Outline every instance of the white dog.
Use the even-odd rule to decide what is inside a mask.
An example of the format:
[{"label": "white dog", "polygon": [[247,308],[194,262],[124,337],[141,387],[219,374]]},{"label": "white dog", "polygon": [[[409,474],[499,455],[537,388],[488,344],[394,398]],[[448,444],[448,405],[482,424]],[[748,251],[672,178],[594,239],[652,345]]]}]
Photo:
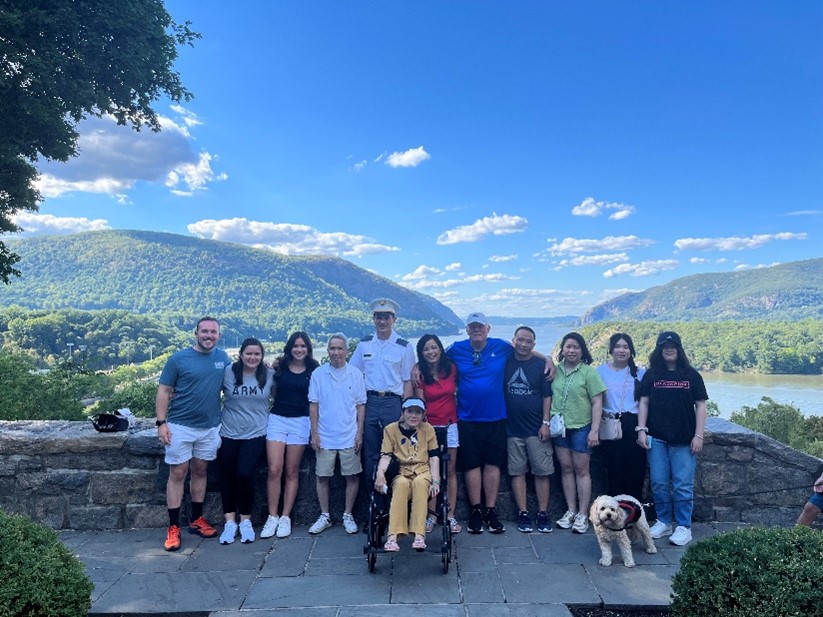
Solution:
[{"label": "white dog", "polygon": [[608,496],[604,495],[596,498],[591,507],[589,516],[601,551],[601,558],[598,563],[602,566],[610,566],[612,562],[612,554],[611,541],[616,541],[624,563],[625,567],[634,567],[635,563],[631,548],[631,539],[635,539],[639,535],[644,541],[647,553],[654,554],[657,550],[650,533],[649,526],[641,504],[634,497],[627,495]]}]

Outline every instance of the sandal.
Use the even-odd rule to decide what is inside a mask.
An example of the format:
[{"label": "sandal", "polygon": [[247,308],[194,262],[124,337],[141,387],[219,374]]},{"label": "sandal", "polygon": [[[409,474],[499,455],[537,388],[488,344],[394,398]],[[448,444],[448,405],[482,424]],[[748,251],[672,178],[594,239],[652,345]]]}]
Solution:
[{"label": "sandal", "polygon": [[384,551],[389,552],[399,552],[400,548],[395,537],[389,536],[384,545]]},{"label": "sandal", "polygon": [[424,537],[418,534],[412,544],[412,548],[418,551],[424,551],[427,547]]},{"label": "sandal", "polygon": [[450,527],[450,532],[453,534],[458,534],[462,531],[462,527],[454,517],[448,517],[448,523]]},{"label": "sandal", "polygon": [[432,533],[436,521],[433,513],[430,513],[427,518],[425,524],[425,529],[426,533]]}]

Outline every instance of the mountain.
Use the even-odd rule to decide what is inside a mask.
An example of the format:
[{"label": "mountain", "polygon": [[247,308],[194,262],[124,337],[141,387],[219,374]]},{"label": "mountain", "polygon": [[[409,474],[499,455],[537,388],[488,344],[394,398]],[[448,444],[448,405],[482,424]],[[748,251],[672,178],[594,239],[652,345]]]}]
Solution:
[{"label": "mountain", "polygon": [[452,311],[432,298],[407,289],[340,258],[320,256],[285,256],[265,249],[159,232],[108,230],[61,236],[43,236],[5,241],[10,250],[22,256],[17,266],[23,276],[0,288],[0,307],[16,306],[35,309],[73,308],[87,310],[122,309],[141,314],[165,316],[187,331],[201,315],[214,315],[224,323],[224,333],[282,340],[291,332],[301,328],[320,339],[337,330],[358,337],[374,329],[366,303],[382,295],[394,299],[400,306],[398,330],[409,337],[427,332],[453,334],[463,323]]},{"label": "mountain", "polygon": [[758,319],[792,321],[809,318],[823,319],[823,258],[787,263],[771,267],[726,273],[699,274],[677,279],[661,286],[654,287],[638,293],[627,293],[593,307],[582,318],[583,323],[592,323],[606,320],[709,321]]}]

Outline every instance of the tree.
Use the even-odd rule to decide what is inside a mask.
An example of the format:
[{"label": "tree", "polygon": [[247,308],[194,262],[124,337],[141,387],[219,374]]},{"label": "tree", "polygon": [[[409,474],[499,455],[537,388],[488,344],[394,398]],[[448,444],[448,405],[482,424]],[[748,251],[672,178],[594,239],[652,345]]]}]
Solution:
[{"label": "tree", "polygon": [[[166,10],[162,0],[144,0],[112,3],[105,0],[0,0],[0,173],[0,234],[21,231],[10,218],[20,210],[36,211],[41,197],[33,183],[38,174],[35,165],[38,159],[65,161],[77,154],[77,123],[87,116],[112,115],[120,125],[130,124],[137,131],[145,125],[156,131],[160,131],[160,122],[152,104],[164,95],[176,102],[191,100],[192,94],[183,86],[179,73],[172,69],[180,45],[191,45],[200,35],[189,28],[190,22],[176,24]],[[10,276],[20,276],[14,266],[20,259],[0,241],[0,280],[8,285]]]}]

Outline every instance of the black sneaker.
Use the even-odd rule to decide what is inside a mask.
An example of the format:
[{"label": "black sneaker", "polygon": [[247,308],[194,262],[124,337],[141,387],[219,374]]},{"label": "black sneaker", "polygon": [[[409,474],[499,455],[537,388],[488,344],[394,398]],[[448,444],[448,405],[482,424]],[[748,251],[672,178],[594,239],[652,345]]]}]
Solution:
[{"label": "black sneaker", "polygon": [[553,529],[552,523],[549,518],[548,512],[544,511],[539,511],[537,514],[537,530],[542,533],[551,533]]},{"label": "black sneaker", "polygon": [[483,532],[483,518],[480,506],[472,507],[467,526],[468,533],[473,534],[479,534]]},{"label": "black sneaker", "polygon": [[502,534],[506,529],[499,519],[494,508],[487,508],[485,513],[484,522],[490,533],[495,534]]},{"label": "black sneaker", "polygon": [[518,514],[518,518],[517,527],[518,531],[525,533],[531,533],[533,530],[529,513],[526,511],[520,511]]}]

